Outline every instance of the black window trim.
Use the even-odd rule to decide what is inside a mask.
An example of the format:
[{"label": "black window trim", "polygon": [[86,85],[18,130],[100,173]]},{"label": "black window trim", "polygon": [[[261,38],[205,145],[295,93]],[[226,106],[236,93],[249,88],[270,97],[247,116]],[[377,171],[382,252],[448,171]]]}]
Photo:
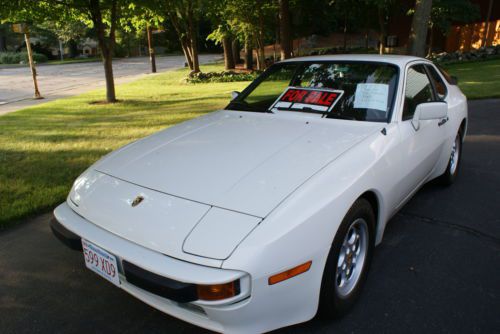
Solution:
[{"label": "black window trim", "polygon": [[434,70],[436,72],[443,83],[445,87],[446,92],[443,98],[440,98],[436,87],[432,78],[432,75],[429,69],[430,66],[431,68],[433,64],[429,63],[425,63],[424,66],[426,72],[432,87],[434,93],[434,97],[437,103],[438,102],[444,102],[448,95],[448,88],[445,82],[447,80],[444,80],[441,76],[441,74],[435,67]]},{"label": "black window trim", "polygon": [[[247,97],[248,94],[259,84],[270,75],[272,68],[279,65],[296,64],[297,66],[292,77],[295,77],[297,70],[307,64],[315,64],[332,63],[341,64],[346,63],[379,64],[393,66],[396,70],[396,77],[393,97],[390,103],[390,108],[387,115],[386,123],[391,123],[395,107],[399,86],[401,71],[400,66],[394,63],[383,61],[345,60],[295,60],[291,61],[286,61],[275,63],[268,68],[240,93],[234,101],[240,101]],[[231,102],[223,109],[228,109]]]},{"label": "black window trim", "polygon": [[408,76],[408,71],[413,67],[417,66],[422,65],[424,69],[424,71],[431,86],[431,92],[433,97],[433,101],[431,102],[444,102],[442,101],[438,101],[436,92],[435,91],[432,80],[430,79],[429,74],[425,65],[430,64],[426,62],[419,62],[421,61],[417,62],[408,63],[406,68],[405,71],[405,76],[403,86],[402,97],[402,101],[400,117],[400,121],[403,122],[410,121],[414,118],[412,117],[407,119],[403,119],[405,100],[406,87]]}]

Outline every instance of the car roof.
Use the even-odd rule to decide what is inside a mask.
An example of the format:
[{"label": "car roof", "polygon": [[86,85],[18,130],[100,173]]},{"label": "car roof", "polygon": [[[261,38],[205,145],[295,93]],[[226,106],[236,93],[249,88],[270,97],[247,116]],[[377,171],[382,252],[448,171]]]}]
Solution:
[{"label": "car roof", "polygon": [[283,62],[306,61],[359,61],[382,62],[398,65],[399,67],[403,67],[410,62],[417,61],[425,61],[429,62],[427,59],[413,56],[401,55],[390,55],[382,54],[384,55],[374,54],[340,54],[336,55],[327,55],[311,56],[292,58],[282,61]]}]

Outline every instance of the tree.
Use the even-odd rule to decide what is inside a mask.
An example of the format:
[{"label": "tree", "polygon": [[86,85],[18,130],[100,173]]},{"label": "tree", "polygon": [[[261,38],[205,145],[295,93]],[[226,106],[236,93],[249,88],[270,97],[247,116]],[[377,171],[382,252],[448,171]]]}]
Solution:
[{"label": "tree", "polygon": [[281,58],[282,60],[290,58],[292,55],[293,47],[292,30],[290,16],[289,0],[279,0],[279,23]]},{"label": "tree", "polygon": [[203,10],[201,0],[172,0],[167,3],[164,0],[164,5],[158,7],[164,10],[168,19],[169,19],[177,33],[181,46],[189,67],[193,73],[200,73],[198,47],[198,29],[200,16]]},{"label": "tree", "polygon": [[211,22],[216,28],[208,35],[207,39],[214,41],[217,44],[222,44],[223,49],[225,69],[227,70],[234,69],[237,60],[233,51],[233,43],[236,38],[231,31],[231,28],[229,24],[230,18],[229,13],[227,10],[227,6],[228,0],[215,0],[210,2],[210,6],[206,9]]},{"label": "tree", "polygon": [[[377,27],[379,38],[379,54],[383,54],[385,51],[387,35],[387,27],[390,13],[394,4],[394,0],[365,0],[359,4],[362,8],[361,10],[363,14],[362,20],[365,27],[370,26]],[[374,12],[377,15],[369,15]],[[376,17],[376,21],[372,20]],[[375,21],[375,24],[371,23]]]},{"label": "tree", "polygon": [[430,17],[432,6],[432,0],[416,0],[415,8],[414,9],[412,23],[409,37],[408,48],[408,53],[415,56],[421,57],[425,57],[425,47],[426,43]]},{"label": "tree", "polygon": [[229,34],[227,34],[222,38],[222,42],[224,54],[225,69],[227,70],[236,68],[235,67],[235,62],[234,55],[232,51],[232,43],[233,41]]},{"label": "tree", "polygon": [[[265,43],[269,40],[268,35],[273,36],[274,34],[268,34],[270,30],[272,33],[275,29],[267,29],[270,27],[275,27],[275,21],[277,10],[276,5],[273,1],[253,0],[227,0],[226,10],[227,10],[228,23],[231,30],[245,45],[245,49],[251,52],[249,46],[255,46],[257,53],[257,69],[262,70],[266,68],[265,56]],[[246,62],[248,67],[250,63]]]},{"label": "tree", "polygon": [[96,31],[104,68],[106,83],[106,99],[108,103],[113,103],[117,101],[116,98],[113,73],[112,60],[116,40],[115,39],[116,28],[118,21],[119,11],[117,0],[101,1],[103,0],[89,0],[86,7],[79,7],[80,4],[74,3],[73,6],[69,5],[69,9],[76,9],[77,13],[89,15]]},{"label": "tree", "polygon": [[122,24],[124,31],[127,33],[145,31],[147,42],[151,68],[151,73],[156,73],[156,60],[152,34],[153,27],[158,27],[165,20],[164,16],[151,8],[156,8],[157,4],[153,1],[149,2],[143,1],[140,2],[136,1],[130,4],[129,7],[128,20]]},{"label": "tree", "polygon": [[[59,44],[60,52],[60,56],[62,60],[64,54],[63,47],[64,44],[70,43],[70,46],[76,46],[76,42],[82,38],[86,33],[88,29],[84,23],[80,21],[69,21],[64,22],[54,21],[47,21],[37,26],[37,30],[42,30],[51,34],[56,37]],[[71,52],[73,57],[74,52]]]},{"label": "tree", "polygon": [[13,0],[2,5],[0,11],[2,17],[6,17],[5,21],[15,22],[18,21],[43,23],[49,21],[64,22],[79,21],[83,22],[95,30],[101,53],[104,68],[106,83],[106,98],[107,102],[112,103],[116,102],[116,98],[113,75],[112,60],[115,44],[115,35],[117,26],[119,22],[120,11],[128,9],[129,0],[42,0],[38,1],[20,0]]}]

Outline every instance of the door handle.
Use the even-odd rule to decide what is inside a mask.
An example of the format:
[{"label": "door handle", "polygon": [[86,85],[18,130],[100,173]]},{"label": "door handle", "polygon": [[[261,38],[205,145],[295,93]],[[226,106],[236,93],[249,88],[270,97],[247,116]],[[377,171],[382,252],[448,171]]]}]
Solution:
[{"label": "door handle", "polygon": [[445,124],[449,119],[450,118],[446,117],[442,119],[441,119],[438,124],[439,127]]}]

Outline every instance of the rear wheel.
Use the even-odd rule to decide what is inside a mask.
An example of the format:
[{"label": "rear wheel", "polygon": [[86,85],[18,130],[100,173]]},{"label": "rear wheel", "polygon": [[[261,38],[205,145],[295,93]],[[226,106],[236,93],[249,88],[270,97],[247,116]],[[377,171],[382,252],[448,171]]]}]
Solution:
[{"label": "rear wheel", "polygon": [[375,219],[372,207],[368,201],[362,198],[355,202],[343,220],[334,239],[327,261],[323,275],[321,290],[319,310],[319,314],[324,317],[339,317],[346,313],[353,305],[360,294],[368,273],[374,246],[374,235]]},{"label": "rear wheel", "polygon": [[462,152],[462,136],[460,130],[456,136],[454,141],[450,155],[449,162],[446,171],[440,176],[440,180],[442,184],[447,185],[451,185],[455,180],[458,174],[461,160]]}]

